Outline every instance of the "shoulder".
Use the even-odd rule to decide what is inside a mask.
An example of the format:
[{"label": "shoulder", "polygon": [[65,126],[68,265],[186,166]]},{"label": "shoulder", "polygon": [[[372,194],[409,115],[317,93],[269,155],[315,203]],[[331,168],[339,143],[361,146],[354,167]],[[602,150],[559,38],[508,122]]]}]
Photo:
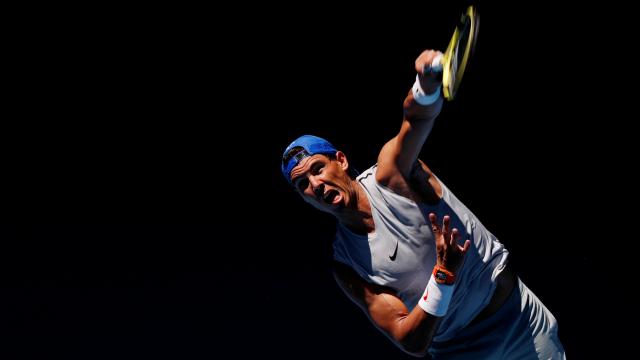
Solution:
[{"label": "shoulder", "polygon": [[375,178],[378,171],[378,165],[377,163],[360,173],[358,175],[355,180],[362,183],[364,183],[368,182]]},{"label": "shoulder", "polygon": [[402,177],[400,173],[395,173],[399,176],[390,176],[390,172],[387,171],[384,163],[377,163],[361,173],[356,177],[356,181],[369,190],[373,189],[380,186],[393,191],[401,195],[405,193],[405,189],[407,189],[408,184]]},{"label": "shoulder", "polygon": [[378,170],[375,175],[375,178],[378,183],[388,187],[390,183],[393,183],[401,175],[399,171],[397,166],[393,160],[393,156],[389,155],[389,153],[394,153],[395,147],[395,142],[397,141],[397,137],[395,137],[387,142],[381,149],[377,160]]}]

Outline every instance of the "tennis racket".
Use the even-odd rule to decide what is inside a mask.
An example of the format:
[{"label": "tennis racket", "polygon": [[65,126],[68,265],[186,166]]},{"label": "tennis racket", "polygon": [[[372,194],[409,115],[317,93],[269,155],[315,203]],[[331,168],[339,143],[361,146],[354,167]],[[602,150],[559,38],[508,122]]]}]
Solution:
[{"label": "tennis racket", "polygon": [[435,58],[431,65],[433,69],[439,69],[441,65],[442,75],[442,81],[444,97],[449,101],[454,99],[460,85],[467,64],[473,52],[478,34],[479,24],[479,16],[473,6],[469,6],[467,10],[461,17],[460,23],[457,25],[450,42],[444,54]]}]

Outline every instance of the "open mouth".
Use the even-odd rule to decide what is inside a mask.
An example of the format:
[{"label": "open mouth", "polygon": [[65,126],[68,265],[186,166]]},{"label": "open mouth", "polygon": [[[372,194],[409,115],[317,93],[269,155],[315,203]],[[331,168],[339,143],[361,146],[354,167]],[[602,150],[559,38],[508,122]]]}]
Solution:
[{"label": "open mouth", "polygon": [[334,204],[334,202],[339,201],[339,192],[335,190],[329,190],[323,194],[323,201],[327,204]]}]

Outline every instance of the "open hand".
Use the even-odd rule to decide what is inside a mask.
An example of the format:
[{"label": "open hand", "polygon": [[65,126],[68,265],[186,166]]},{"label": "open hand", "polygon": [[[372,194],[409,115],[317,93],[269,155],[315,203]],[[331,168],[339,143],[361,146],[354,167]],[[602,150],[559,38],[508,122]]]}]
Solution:
[{"label": "open hand", "polygon": [[439,225],[437,217],[434,213],[430,213],[429,216],[430,223],[436,239],[437,259],[437,265],[442,267],[455,274],[459,269],[463,263],[464,257],[469,248],[471,243],[470,240],[466,240],[463,246],[458,245],[458,241],[461,237],[457,228],[450,229],[450,217],[447,215],[444,216],[442,226]]}]

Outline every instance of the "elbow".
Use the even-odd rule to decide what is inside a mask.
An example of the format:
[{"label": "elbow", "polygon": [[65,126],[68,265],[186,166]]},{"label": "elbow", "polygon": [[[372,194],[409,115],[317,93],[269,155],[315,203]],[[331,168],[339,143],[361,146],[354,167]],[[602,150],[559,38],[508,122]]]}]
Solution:
[{"label": "elbow", "polygon": [[426,355],[436,331],[440,318],[433,316],[428,316],[421,308],[419,311],[413,311],[410,315],[399,316],[386,328],[387,334],[396,345],[402,350],[408,354],[417,357],[423,357]]},{"label": "elbow", "polygon": [[417,357],[423,357],[427,354],[427,350],[430,343],[429,339],[419,336],[415,336],[418,334],[394,334],[393,339],[397,346],[406,353],[412,356]]},{"label": "elbow", "polygon": [[406,343],[401,343],[399,344],[401,349],[407,354],[412,356],[421,358],[425,356],[426,356],[428,346],[414,343],[408,343],[404,342]]},{"label": "elbow", "polygon": [[407,354],[417,358],[423,358],[427,355],[427,351],[426,350],[421,352],[415,352],[409,351],[403,348],[401,349]]}]

